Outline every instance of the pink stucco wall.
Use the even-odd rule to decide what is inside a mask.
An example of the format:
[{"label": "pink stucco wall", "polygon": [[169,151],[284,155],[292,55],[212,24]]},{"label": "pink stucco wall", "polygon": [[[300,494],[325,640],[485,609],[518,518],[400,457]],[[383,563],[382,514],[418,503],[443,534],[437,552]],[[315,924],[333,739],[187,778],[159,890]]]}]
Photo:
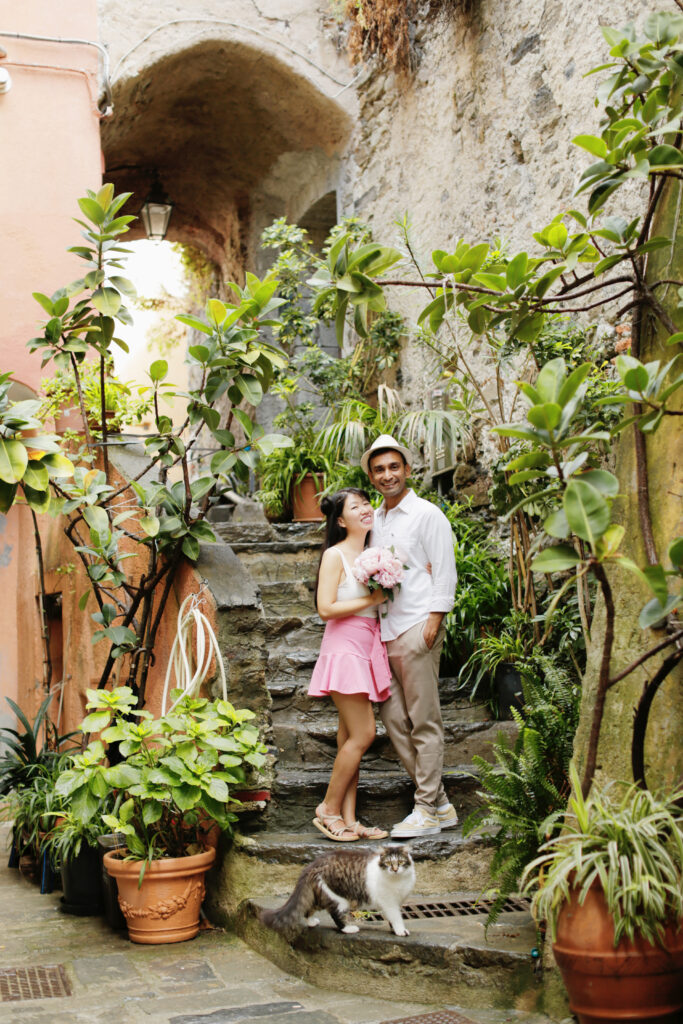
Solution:
[{"label": "pink stucco wall", "polygon": [[[31,295],[34,290],[49,293],[81,275],[81,261],[66,252],[67,247],[78,243],[78,229],[71,219],[79,213],[76,200],[89,188],[99,188],[102,166],[97,105],[98,87],[98,50],[89,46],[17,39],[0,34],[0,44],[7,53],[0,63],[12,76],[12,89],[0,97],[0,135],[3,155],[0,164],[0,302],[0,370],[11,370],[19,381],[36,389],[42,375],[39,357],[28,355],[25,342],[35,334],[42,311]],[[6,705],[2,695],[16,696],[20,661],[33,646],[34,621],[26,621],[26,606],[19,613],[18,586],[30,584],[34,564],[30,518],[24,509],[13,509],[7,517],[0,515],[0,721],[6,718]],[[96,0],[0,0],[0,31],[97,41]]]}]

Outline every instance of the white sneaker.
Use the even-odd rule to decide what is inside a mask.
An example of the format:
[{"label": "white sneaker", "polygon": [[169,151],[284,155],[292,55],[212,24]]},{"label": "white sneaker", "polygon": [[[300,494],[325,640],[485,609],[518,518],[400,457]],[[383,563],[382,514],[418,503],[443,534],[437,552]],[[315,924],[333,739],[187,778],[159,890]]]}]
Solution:
[{"label": "white sneaker", "polygon": [[447,803],[438,807],[437,808],[437,815],[440,826],[442,830],[456,827],[458,823],[458,816],[454,807],[451,803]]},{"label": "white sneaker", "polygon": [[400,838],[409,838],[423,836],[435,835],[440,833],[441,827],[438,817],[427,813],[416,807],[413,812],[407,816],[404,820],[393,827],[391,834],[391,839]]}]

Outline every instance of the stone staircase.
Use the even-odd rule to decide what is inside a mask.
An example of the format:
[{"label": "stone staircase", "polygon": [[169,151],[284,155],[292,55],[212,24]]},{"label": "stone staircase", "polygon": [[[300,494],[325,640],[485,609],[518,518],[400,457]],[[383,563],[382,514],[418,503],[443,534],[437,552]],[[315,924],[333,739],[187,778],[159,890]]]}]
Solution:
[{"label": "stone staircase", "polygon": [[[218,866],[207,879],[207,909],[211,919],[234,929],[255,948],[281,966],[316,983],[355,990],[375,974],[377,992],[389,980],[393,990],[405,967],[429,983],[423,1001],[441,1001],[453,983],[453,966],[458,962],[458,991],[464,1005],[485,1005],[488,998],[504,999],[520,1008],[536,1006],[537,993],[529,951],[534,932],[528,914],[504,915],[486,938],[481,911],[471,927],[452,919],[422,929],[408,948],[381,924],[350,938],[323,927],[291,948],[258,922],[258,906],[276,903],[292,890],[302,866],[334,847],[312,826],[313,810],[324,794],[336,749],[336,713],[331,702],[306,696],[324,627],[314,610],[313,592],[322,536],[321,527],[310,524],[213,524],[225,544],[207,546],[205,573],[215,597],[218,587],[211,579],[234,580],[217,600],[218,632],[229,673],[232,699],[257,710],[266,727],[266,738],[274,758],[270,800],[256,811],[240,815],[239,831],[232,841],[222,843]],[[419,898],[441,899],[444,894],[465,893],[474,901],[489,887],[490,845],[479,835],[463,836],[462,827],[411,842]],[[514,723],[491,722],[483,709],[459,698],[453,678],[440,681],[446,738],[444,782],[462,822],[479,801],[473,755],[487,754],[498,730],[514,731]],[[376,739],[361,764],[358,811],[361,820],[389,827],[411,810],[413,790],[378,719]]]},{"label": "stone staircase", "polygon": [[[312,825],[314,808],[323,796],[336,752],[336,713],[331,702],[307,697],[307,690],[325,626],[314,611],[313,594],[323,528],[316,524],[225,523],[213,524],[228,550],[241,575],[241,593],[249,595],[249,618],[241,617],[233,602],[228,602],[230,628],[220,628],[229,666],[249,668],[230,681],[234,698],[259,711],[267,724],[266,738],[274,758],[270,801],[256,813],[241,814],[240,834],[226,855],[232,881],[224,886],[220,900],[223,916],[231,917],[244,895],[283,893],[292,885],[302,864],[331,848]],[[442,679],[441,691],[446,737],[444,782],[462,822],[478,802],[477,775],[471,764],[474,754],[486,753],[498,729],[512,729],[512,723],[490,722],[483,707],[473,706],[456,694],[455,679]],[[457,889],[481,892],[488,884],[489,847],[479,836],[464,837],[461,827],[410,844],[418,867],[418,891],[425,894]],[[398,762],[378,717],[376,738],[361,767],[358,806],[359,818],[388,828],[406,815],[412,807],[413,786]]]},{"label": "stone staircase", "polygon": [[[337,714],[331,702],[306,696],[311,674],[319,651],[324,626],[314,610],[313,595],[323,529],[316,524],[238,525],[220,524],[216,530],[230,546],[260,592],[263,611],[263,630],[266,640],[265,684],[270,695],[271,729],[269,740],[276,758],[272,800],[259,825],[268,832],[291,833],[309,829],[314,808],[323,795],[336,752]],[[445,784],[462,821],[477,803],[477,779],[472,767],[472,755],[485,752],[498,729],[509,723],[491,723],[483,709],[457,697],[454,679],[443,679],[441,693],[446,733]],[[377,736],[362,764],[358,807],[360,816],[387,827],[406,815],[412,807],[412,785],[399,763],[378,717]]]}]

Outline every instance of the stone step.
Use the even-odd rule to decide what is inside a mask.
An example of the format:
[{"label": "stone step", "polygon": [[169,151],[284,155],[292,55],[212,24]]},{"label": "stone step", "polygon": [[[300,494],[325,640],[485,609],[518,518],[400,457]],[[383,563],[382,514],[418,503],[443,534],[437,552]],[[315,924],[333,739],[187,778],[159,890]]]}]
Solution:
[{"label": "stone step", "polygon": [[316,613],[313,596],[313,585],[303,581],[280,581],[274,582],[262,581],[258,584],[266,621],[270,621],[280,618],[298,618],[301,622],[320,622]]},{"label": "stone step", "polygon": [[254,547],[260,544],[277,544],[285,546],[292,544],[292,548],[304,546],[321,548],[324,536],[324,523],[296,523],[274,524],[266,522],[238,523],[228,521],[212,523],[213,529],[221,539],[232,546]]},{"label": "stone step", "polygon": [[[295,829],[269,829],[247,834],[243,828],[243,815],[240,815],[240,829],[231,839],[224,835],[220,841],[218,859],[220,866],[217,873],[213,873],[210,899],[218,913],[227,922],[233,917],[240,903],[246,898],[255,897],[261,898],[291,892],[303,867],[317,857],[342,847],[324,837],[312,824],[313,811],[304,823]],[[450,888],[483,891],[490,887],[489,869],[492,852],[490,841],[477,833],[464,837],[461,825],[432,836],[407,841],[416,867],[416,890],[426,894],[439,893]],[[377,848],[391,840],[369,843],[359,840],[354,848]]]},{"label": "stone step", "polygon": [[[287,712],[274,704],[272,710],[272,741],[277,751],[279,771],[285,766],[331,766],[336,755],[337,715],[333,709],[321,708],[319,698],[305,698],[310,702],[309,709],[303,706],[303,700]],[[445,746],[444,751],[444,763],[446,767],[456,767],[462,764],[471,764],[474,756],[490,757],[492,744],[497,734],[502,731],[512,738],[517,735],[517,727],[514,722],[463,723],[457,719],[450,721],[450,716],[458,713],[447,710],[444,715]],[[378,720],[376,726],[376,738],[364,756],[363,763],[368,770],[376,770],[380,761],[383,768],[397,766],[397,757],[382,722]]]},{"label": "stone step", "polygon": [[[334,928],[328,916],[320,914],[321,922],[317,928],[307,928],[291,944],[260,922],[258,914],[263,907],[278,907],[284,900],[261,896],[243,902],[236,916],[235,929],[253,948],[283,969],[320,987],[362,993],[368,997],[386,996],[390,992],[393,999],[415,998],[417,984],[422,1002],[488,1010],[494,1006],[523,1007],[525,1011],[543,1010],[545,995],[536,980],[531,950],[536,944],[536,929],[528,913],[523,910],[502,914],[497,924],[485,931],[485,914],[406,920],[410,936],[398,937],[392,934],[385,922],[377,923],[358,918],[360,929],[356,934],[342,934]],[[439,892],[433,902],[472,899],[479,890],[456,890],[450,887]],[[409,906],[418,902],[421,897],[412,896]],[[428,902],[430,896],[419,890]]]},{"label": "stone step", "polygon": [[[315,807],[323,797],[329,781],[330,767],[321,768],[317,766],[307,769],[276,766],[276,773],[271,792],[271,800],[258,823],[258,827],[279,832],[304,830],[310,827]],[[393,763],[384,761],[378,758],[371,769],[362,764],[358,790],[358,814],[363,819],[387,828],[401,820],[412,810],[414,788],[407,774]],[[444,786],[462,821],[480,802],[476,769],[471,766],[458,766],[444,771]]]}]

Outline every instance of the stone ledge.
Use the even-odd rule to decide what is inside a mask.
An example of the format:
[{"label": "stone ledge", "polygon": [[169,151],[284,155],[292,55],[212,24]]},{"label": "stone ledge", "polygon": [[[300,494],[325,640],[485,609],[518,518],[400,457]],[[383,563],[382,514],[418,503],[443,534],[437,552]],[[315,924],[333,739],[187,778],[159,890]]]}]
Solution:
[{"label": "stone ledge", "polygon": [[[302,865],[334,849],[332,843],[311,827],[309,832],[270,832],[258,833],[247,836],[235,835],[234,847],[249,857],[257,857],[265,863],[290,864]],[[489,847],[487,840],[480,835],[464,836],[460,827],[437,835],[409,840],[410,851],[415,862],[445,860],[465,849],[481,849]],[[378,848],[383,842],[376,842]],[[384,843],[392,842],[389,838]]]},{"label": "stone ledge", "polygon": [[[530,951],[536,943],[536,928],[527,913],[502,914],[499,922],[485,934],[485,915],[406,921],[411,934],[405,938],[392,935],[385,923],[375,924],[358,920],[360,932],[350,935],[342,934],[332,927],[327,915],[321,914],[321,926],[305,931],[291,944],[259,922],[258,913],[263,906],[281,906],[282,899],[260,898],[246,900],[238,909],[235,919],[236,930],[251,946],[280,967],[314,984],[374,996],[391,992],[394,999],[401,999],[419,990],[421,1000],[435,1004],[447,1002],[473,1008],[514,1007],[521,1010],[538,1011],[543,1009],[544,991],[536,979]],[[461,893],[440,894],[440,898],[454,898]]]}]

